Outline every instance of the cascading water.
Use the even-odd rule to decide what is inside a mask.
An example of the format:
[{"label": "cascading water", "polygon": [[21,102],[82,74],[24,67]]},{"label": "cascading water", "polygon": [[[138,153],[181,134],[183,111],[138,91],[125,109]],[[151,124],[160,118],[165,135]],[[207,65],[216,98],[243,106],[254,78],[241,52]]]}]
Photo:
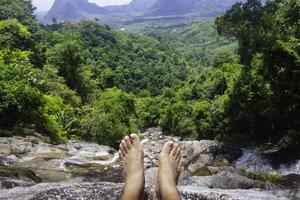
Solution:
[{"label": "cascading water", "polygon": [[299,174],[300,176],[300,160],[297,161],[293,164],[292,165],[288,165],[284,164],[280,165],[280,171],[283,175],[294,174]]},{"label": "cascading water", "polygon": [[300,160],[275,166],[272,164],[272,160],[268,159],[265,155],[263,155],[255,150],[251,149],[243,149],[243,155],[237,160],[233,163],[234,167],[244,170],[244,171],[256,174],[269,173],[279,173],[283,175],[294,174],[299,174],[300,176]]},{"label": "cascading water", "polygon": [[248,149],[244,149],[243,151],[243,155],[237,160],[232,164],[236,167],[236,168],[244,170],[247,172],[256,173],[254,174],[266,173],[270,173],[274,172],[274,170],[272,166],[270,161],[256,151],[254,150]]}]

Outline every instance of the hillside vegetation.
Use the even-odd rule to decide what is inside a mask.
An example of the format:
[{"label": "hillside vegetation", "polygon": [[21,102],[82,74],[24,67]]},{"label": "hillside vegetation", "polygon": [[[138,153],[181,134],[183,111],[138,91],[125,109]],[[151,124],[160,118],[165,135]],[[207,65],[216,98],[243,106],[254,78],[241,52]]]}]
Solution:
[{"label": "hillside vegetation", "polygon": [[161,126],[167,134],[180,136],[187,139],[215,139],[241,145],[257,145],[269,143],[283,147],[299,145],[300,87],[299,66],[300,36],[300,4],[299,0],[272,1],[264,5],[255,0],[249,0],[245,3],[237,3],[222,16],[216,18],[216,30],[211,22],[198,23],[188,28],[175,31],[169,34],[163,31],[155,35],[135,35],[117,31],[92,21],[56,23],[48,26],[37,25],[30,0],[18,0],[14,1],[2,0],[0,6],[0,135],[4,135],[40,133],[54,143],[59,143],[71,138],[82,139],[116,147],[124,135],[152,126]]},{"label": "hillside vegetation", "polygon": [[[236,40],[232,38],[227,38],[218,34],[214,21],[215,20],[209,19],[204,19],[191,22],[180,22],[174,23],[168,22],[157,24],[148,24],[143,27],[140,31],[145,34],[158,39],[161,43],[165,44],[181,53],[185,55],[190,59],[196,59],[198,63],[200,63],[205,66],[218,66],[227,59],[226,62],[234,62],[233,59],[238,59],[237,50],[238,45]],[[129,25],[129,31],[132,31],[134,25]]]}]

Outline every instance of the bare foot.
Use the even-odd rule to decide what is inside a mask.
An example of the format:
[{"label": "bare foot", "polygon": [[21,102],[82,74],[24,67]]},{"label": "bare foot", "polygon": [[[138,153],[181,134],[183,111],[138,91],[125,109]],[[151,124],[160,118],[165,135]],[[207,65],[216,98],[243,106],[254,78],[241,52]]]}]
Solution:
[{"label": "bare foot", "polygon": [[120,145],[119,155],[121,162],[124,176],[125,180],[125,184],[123,188],[123,192],[120,200],[139,200],[143,199],[144,195],[144,185],[145,181],[144,174],[144,158],[143,149],[139,137],[135,134],[131,134],[131,137],[126,136],[122,141]]},{"label": "bare foot", "polygon": [[158,197],[159,199],[168,200],[180,200],[181,198],[178,191],[177,186],[177,181],[180,174],[181,169],[182,165],[181,158],[181,151],[179,147],[176,143],[171,142],[167,142],[163,147],[160,155],[159,164],[159,170],[158,185],[157,189],[158,193]]}]

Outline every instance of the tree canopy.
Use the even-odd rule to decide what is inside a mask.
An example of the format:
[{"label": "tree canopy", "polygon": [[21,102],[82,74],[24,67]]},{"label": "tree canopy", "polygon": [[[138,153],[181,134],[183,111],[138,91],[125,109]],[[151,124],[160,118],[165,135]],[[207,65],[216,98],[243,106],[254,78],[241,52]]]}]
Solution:
[{"label": "tree canopy", "polygon": [[216,18],[214,25],[212,20],[198,22],[170,33],[162,30],[157,33],[155,28],[146,35],[121,32],[101,24],[97,21],[63,22],[50,25],[39,25],[33,14],[34,9],[29,0],[21,0],[11,1],[5,0],[0,3],[0,129],[8,130],[13,134],[31,134],[36,131],[54,143],[62,142],[68,139],[83,139],[117,147],[118,143],[124,135],[152,126],[161,126],[166,134],[176,135],[188,139],[214,139],[244,145],[262,145],[268,143],[282,147],[299,145],[300,87],[300,15],[300,0],[284,0],[268,1],[263,4],[257,0],[249,0],[244,3],[237,3],[223,15]]}]

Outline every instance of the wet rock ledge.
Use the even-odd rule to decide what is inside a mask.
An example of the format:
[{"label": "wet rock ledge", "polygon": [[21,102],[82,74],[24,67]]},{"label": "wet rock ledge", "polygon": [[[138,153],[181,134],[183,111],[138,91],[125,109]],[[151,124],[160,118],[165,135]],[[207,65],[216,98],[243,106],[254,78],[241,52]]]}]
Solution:
[{"label": "wet rock ledge", "polygon": [[[0,138],[0,199],[6,200],[53,199],[118,199],[120,195],[123,181],[119,160],[116,150],[110,147],[75,141],[70,141],[66,144],[55,146],[44,142],[36,137],[12,137],[10,138]],[[295,199],[300,198],[300,181],[299,174],[291,175],[284,177],[282,184],[275,185],[267,181],[253,180],[243,176],[241,170],[234,167],[233,163],[242,156],[242,150],[226,146],[213,141],[204,140],[200,141],[181,141],[177,138],[165,136],[160,128],[151,128],[142,133],[142,138],[145,154],[146,199],[156,199],[153,187],[157,181],[158,161],[158,156],[164,143],[170,140],[177,141],[181,147],[183,156],[184,166],[179,181],[179,189],[184,199],[192,199],[216,200],[229,199],[248,200]]]}]

